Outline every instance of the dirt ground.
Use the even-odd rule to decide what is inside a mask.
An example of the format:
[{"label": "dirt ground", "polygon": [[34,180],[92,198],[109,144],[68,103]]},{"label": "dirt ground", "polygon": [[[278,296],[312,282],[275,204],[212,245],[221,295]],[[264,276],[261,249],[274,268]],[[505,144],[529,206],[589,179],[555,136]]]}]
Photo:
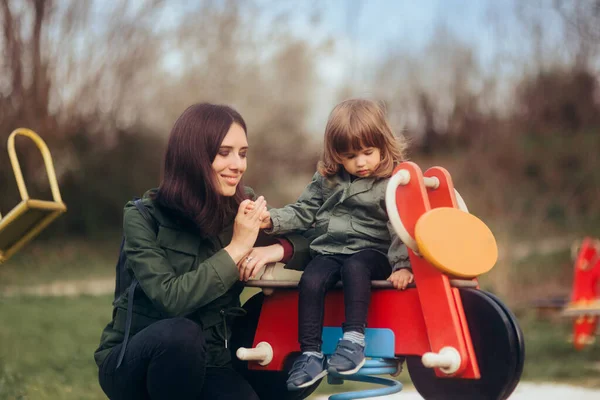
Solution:
[{"label": "dirt ground", "polygon": [[[589,389],[566,385],[561,385],[549,383],[535,383],[521,382],[509,399],[510,400],[562,400],[566,399],[577,400],[596,400],[600,399],[600,390]],[[423,398],[414,390],[407,389],[398,394],[382,397],[368,398],[374,400],[422,400]],[[327,396],[319,396],[317,397],[310,397],[311,400],[327,400]]]}]

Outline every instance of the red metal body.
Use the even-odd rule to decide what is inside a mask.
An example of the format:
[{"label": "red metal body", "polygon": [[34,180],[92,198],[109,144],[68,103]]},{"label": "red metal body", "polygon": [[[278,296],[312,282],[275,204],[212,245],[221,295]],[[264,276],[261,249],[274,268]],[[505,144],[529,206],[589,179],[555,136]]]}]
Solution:
[{"label": "red metal body", "polygon": [[[391,290],[374,290],[369,310],[368,323],[368,328],[388,328],[393,330],[395,334],[395,354],[418,355],[431,350],[427,339],[427,333],[416,289],[409,289],[403,292]],[[267,365],[263,367],[255,363],[250,363],[250,369],[269,370],[282,370],[286,358],[292,353],[301,351],[297,340],[298,330],[298,292],[294,290],[277,290],[270,296],[266,297],[262,307],[258,326],[255,337],[254,347],[261,341],[269,342],[273,348],[273,360]],[[334,290],[327,295],[325,306],[324,326],[339,327],[344,320],[344,313],[343,294],[341,290]]]},{"label": "red metal body", "polygon": [[[461,364],[458,371],[451,376],[469,379],[479,379],[480,373],[458,289],[450,287],[449,278],[420,256],[409,250],[416,288],[403,291],[389,290],[373,290],[369,313],[368,328],[389,328],[395,332],[395,355],[420,355],[430,351],[439,352],[443,347],[450,346],[458,350],[461,357]],[[415,224],[423,214],[436,207],[457,207],[454,189],[450,175],[445,169],[438,167],[430,168],[424,175],[417,165],[411,162],[405,162],[395,168],[408,170],[411,177],[409,184],[398,186],[396,193],[396,205],[403,224],[414,239]],[[276,290],[274,294],[265,298],[253,346],[265,340],[273,347],[274,357],[271,363],[264,367],[251,362],[250,369],[281,370],[287,357],[292,353],[300,351],[297,341],[298,326],[297,315],[298,292],[292,290]],[[338,290],[327,294],[324,325],[340,327],[344,319],[343,292]],[[422,175],[439,178],[440,186],[435,189],[426,189]],[[436,369],[436,374],[441,377],[449,376]]]}]

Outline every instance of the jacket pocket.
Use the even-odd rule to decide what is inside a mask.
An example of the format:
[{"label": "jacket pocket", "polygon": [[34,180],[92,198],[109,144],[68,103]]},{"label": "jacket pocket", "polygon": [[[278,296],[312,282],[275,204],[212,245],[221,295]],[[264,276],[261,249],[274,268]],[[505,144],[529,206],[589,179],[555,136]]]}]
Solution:
[{"label": "jacket pocket", "polygon": [[157,237],[159,245],[163,248],[175,251],[176,252],[190,255],[197,256],[199,251],[199,239],[185,232],[170,228],[164,227],[160,227],[159,232]]},{"label": "jacket pocket", "polygon": [[315,234],[320,235],[327,233],[329,226],[330,218],[323,218],[316,221],[315,222],[314,228]]},{"label": "jacket pocket", "polygon": [[374,239],[378,241],[383,241],[390,240],[389,234],[385,226],[381,228],[366,225],[357,221],[352,218],[351,223],[352,228],[358,235],[356,236],[366,236],[367,239]]}]

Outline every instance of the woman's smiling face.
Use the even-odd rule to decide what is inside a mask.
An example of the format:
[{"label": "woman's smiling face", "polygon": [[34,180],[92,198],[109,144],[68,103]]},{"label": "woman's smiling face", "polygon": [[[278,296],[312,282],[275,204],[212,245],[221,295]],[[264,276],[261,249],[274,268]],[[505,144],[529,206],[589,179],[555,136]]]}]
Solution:
[{"label": "woman's smiling face", "polygon": [[212,164],[212,167],[216,175],[219,193],[224,196],[232,196],[236,193],[236,188],[242,177],[247,167],[247,161],[246,157],[248,148],[248,144],[245,131],[239,124],[233,123],[222,142]]}]

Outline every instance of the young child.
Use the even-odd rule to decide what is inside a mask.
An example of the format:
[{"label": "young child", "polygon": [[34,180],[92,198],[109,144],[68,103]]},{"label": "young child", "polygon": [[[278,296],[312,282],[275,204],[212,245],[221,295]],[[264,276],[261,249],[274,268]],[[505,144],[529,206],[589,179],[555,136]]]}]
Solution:
[{"label": "young child", "polygon": [[[405,140],[394,136],[381,107],[373,101],[361,99],[351,99],[338,104],[329,116],[324,138],[324,150],[317,172],[296,203],[277,209],[272,209],[262,226],[268,233],[279,234],[295,231],[306,232],[313,240],[311,244],[312,261],[306,266],[299,283],[299,341],[302,353],[294,364],[287,382],[288,389],[293,390],[310,386],[329,372],[348,374],[356,373],[364,365],[365,330],[370,299],[371,280],[391,280],[397,289],[404,289],[413,279],[406,247],[397,237],[388,219],[385,204],[386,185],[395,167],[404,158]],[[327,362],[321,351],[325,295],[341,279],[343,283],[345,306],[345,321],[343,325],[343,338],[339,341],[335,352]]]}]

